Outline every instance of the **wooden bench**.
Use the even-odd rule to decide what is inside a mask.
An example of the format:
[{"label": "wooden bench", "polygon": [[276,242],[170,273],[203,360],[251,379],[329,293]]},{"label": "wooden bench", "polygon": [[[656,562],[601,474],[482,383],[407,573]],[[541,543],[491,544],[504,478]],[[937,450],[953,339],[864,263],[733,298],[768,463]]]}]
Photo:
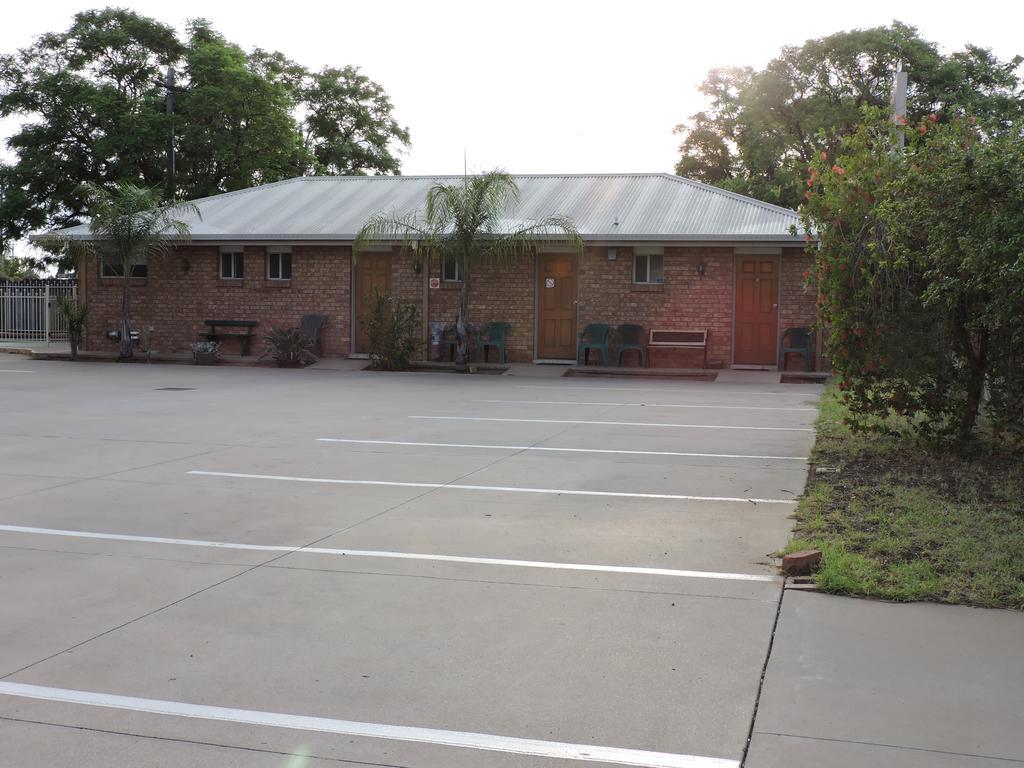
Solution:
[{"label": "wooden bench", "polygon": [[656,329],[651,328],[649,336],[648,347],[648,365],[651,364],[651,351],[657,349],[699,349],[703,351],[702,368],[706,368],[707,358],[707,344],[708,330]]},{"label": "wooden bench", "polygon": [[[241,340],[241,356],[249,356],[253,329],[258,325],[258,321],[240,320],[215,320],[207,319],[204,324],[211,330],[199,335],[210,341],[219,342],[228,338],[237,338]],[[218,327],[233,329],[244,329],[233,332],[217,331]]]}]

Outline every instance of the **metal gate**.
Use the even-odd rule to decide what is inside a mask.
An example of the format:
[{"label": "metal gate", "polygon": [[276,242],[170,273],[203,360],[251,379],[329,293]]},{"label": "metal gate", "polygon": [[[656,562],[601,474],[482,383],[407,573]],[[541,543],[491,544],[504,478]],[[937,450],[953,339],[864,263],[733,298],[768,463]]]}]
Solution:
[{"label": "metal gate", "polygon": [[77,279],[53,278],[51,279],[19,281],[0,281],[0,340],[51,341],[67,341],[67,328],[65,319],[57,310],[56,298],[62,296],[77,300]]}]

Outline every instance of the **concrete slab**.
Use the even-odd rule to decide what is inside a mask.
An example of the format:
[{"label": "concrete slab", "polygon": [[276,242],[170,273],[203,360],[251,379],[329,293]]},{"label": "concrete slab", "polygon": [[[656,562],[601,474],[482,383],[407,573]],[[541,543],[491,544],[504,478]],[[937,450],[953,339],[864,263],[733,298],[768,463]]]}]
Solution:
[{"label": "concrete slab", "polygon": [[475,498],[431,495],[402,506],[322,542],[323,546],[427,552],[487,557],[765,573],[774,573],[768,555],[791,527],[790,510],[749,505],[658,502],[616,499],[556,498],[541,502],[521,495],[488,497],[484,503]]},{"label": "concrete slab", "polygon": [[123,765],[135,768],[165,768],[170,765],[180,768],[279,768],[290,765],[300,765],[304,768],[314,768],[340,765],[335,759],[321,759],[299,752],[282,752],[258,748],[245,748],[229,745],[197,743],[189,739],[171,740],[150,738],[129,733],[89,730],[49,723],[25,722],[0,719],[0,737],[7,755],[31,756],[31,764],[41,766]]},{"label": "concrete slab", "polygon": [[985,765],[1000,761],[1024,762],[1024,721],[1019,704],[1024,684],[1024,658],[1020,653],[1024,632],[1024,614],[928,604],[903,605],[786,591],[754,730],[757,737],[746,764],[752,768],[781,765],[782,755],[802,755],[797,761],[785,759],[786,766],[825,765],[841,768],[865,765],[872,754],[884,765]]},{"label": "concrete slab", "polygon": [[306,544],[367,519],[395,505],[392,499],[363,497],[356,503],[326,492],[297,495],[295,487],[274,488],[252,484],[241,488],[189,485],[186,478],[181,484],[152,485],[111,480],[87,480],[64,486],[39,490],[30,496],[0,500],[0,524],[167,537],[224,540],[262,544],[299,545]]},{"label": "concrete slab", "polygon": [[[261,568],[169,609],[12,677],[11,681],[182,701],[295,713],[325,713],[347,719],[700,755],[739,758],[749,717],[775,609],[772,602],[571,589],[361,574]],[[25,719],[43,719],[51,704],[0,697],[0,714]],[[83,707],[61,722],[113,730],[121,714]],[[181,724],[168,720],[143,733],[181,738]]]},{"label": "concrete slab", "polygon": [[74,481],[54,476],[39,476],[12,474],[0,472],[0,499],[7,499],[30,494],[40,490],[54,488]]},{"label": "concrete slab", "polygon": [[[191,768],[269,766],[276,768],[305,768],[321,766],[371,766],[379,768],[479,768],[482,764],[492,768],[593,768],[595,761],[550,758],[418,743],[248,726],[228,722],[215,724],[194,720],[180,720],[175,726],[184,736],[176,738],[138,734],[156,728],[167,728],[169,718],[137,712],[121,712],[114,732],[47,722],[38,726],[46,729],[41,735],[38,731],[18,733],[11,724],[21,722],[0,717],[0,738],[13,745],[12,754],[56,754],[58,760],[44,765],[75,767],[121,765],[126,756],[141,761],[123,764],[143,768],[165,768],[169,765]],[[74,705],[53,704],[49,711],[53,718],[62,720],[76,717]],[[74,748],[79,737],[84,741],[81,751]],[[719,762],[703,761],[705,765],[723,765]],[[134,739],[130,745],[123,744],[126,738]]]},{"label": "concrete slab", "polygon": [[146,558],[115,558],[93,555],[5,547],[0,562],[0,583],[4,584],[0,598],[0,676],[69,648],[90,638],[242,572],[242,567]]},{"label": "concrete slab", "polygon": [[[189,457],[197,457],[207,453],[217,447],[200,443],[186,444],[102,440],[44,436],[21,436],[15,439],[0,441],[0,462],[5,472],[27,475],[49,474],[69,479],[89,478]],[[54,461],[56,456],[60,457],[59,464]]]},{"label": "concrete slab", "polygon": [[[275,546],[311,544],[346,549],[771,575],[767,554],[785,543],[791,506],[380,486],[335,486],[187,474],[197,470],[332,478],[702,495],[798,494],[812,432],[747,429],[760,426],[806,429],[806,411],[740,411],[736,406],[801,408],[820,390],[737,377],[729,383],[572,381],[539,377],[364,373],[339,364],[292,370],[16,361],[33,371],[5,390],[7,412],[0,436],[12,473],[0,486],[0,524]],[[3,624],[0,628],[0,675],[56,654],[10,679],[27,683],[213,705],[739,760],[743,750],[780,589],[778,582],[530,568],[519,565],[198,548],[169,542],[103,540],[0,531]],[[0,696],[0,716],[93,730],[0,724],[28,754],[80,756],[75,768],[110,765],[129,753],[140,764],[238,764],[235,753],[202,750],[248,748],[246,765],[303,750],[323,760],[444,768],[581,766],[594,764],[382,739],[334,735]],[[783,455],[794,459],[525,452],[505,449],[325,444],[318,437],[707,453]],[[736,431],[624,424],[566,424],[565,420],[736,425]],[[508,422],[412,419],[423,414],[548,419]],[[490,400],[594,400],[598,405],[475,402]],[[674,409],[674,404],[708,404],[722,408]],[[113,740],[140,737],[118,753]]]},{"label": "concrete slab", "polygon": [[841,768],[875,765],[887,768],[1012,768],[1024,765],[1024,762],[996,758],[974,757],[961,754],[884,745],[773,735],[757,733],[753,736],[746,766],[753,768],[821,768],[825,766]]}]

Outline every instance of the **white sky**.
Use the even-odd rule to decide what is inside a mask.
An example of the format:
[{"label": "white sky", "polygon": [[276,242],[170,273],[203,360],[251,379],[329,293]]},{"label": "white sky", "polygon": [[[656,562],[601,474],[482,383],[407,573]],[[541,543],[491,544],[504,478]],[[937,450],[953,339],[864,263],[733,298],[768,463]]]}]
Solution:
[{"label": "white sky", "polygon": [[[711,66],[764,64],[783,46],[845,29],[885,24],[897,17],[949,52],[969,41],[990,48],[1003,60],[1023,50],[1024,5],[1019,2],[973,2],[969,6],[932,0],[797,3],[745,2],[686,3],[680,0],[546,0],[380,2],[238,2],[145,0],[118,3],[182,28],[187,18],[205,17],[230,40],[244,46],[277,49],[308,67],[355,64],[390,93],[399,120],[411,130],[412,145],[402,164],[404,174],[462,173],[465,150],[470,171],[502,167],[512,172],[672,172],[679,142],[672,129],[704,104],[697,88]],[[33,3],[8,3],[0,30],[0,50],[10,52],[27,45],[40,33],[66,29],[74,12],[103,2],[45,0]],[[7,138],[18,125],[0,122],[0,138]]]}]

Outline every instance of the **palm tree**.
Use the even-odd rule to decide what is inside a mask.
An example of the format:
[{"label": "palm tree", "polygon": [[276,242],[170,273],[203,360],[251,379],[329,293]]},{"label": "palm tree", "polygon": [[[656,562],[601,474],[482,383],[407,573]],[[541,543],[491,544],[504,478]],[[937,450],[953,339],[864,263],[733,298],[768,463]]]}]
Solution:
[{"label": "palm tree", "polygon": [[472,267],[482,263],[505,263],[531,255],[538,241],[566,246],[579,253],[583,252],[583,242],[574,225],[567,217],[553,215],[528,222],[518,221],[512,217],[519,202],[519,190],[514,177],[499,169],[477,176],[467,177],[455,184],[435,183],[427,192],[424,211],[400,216],[378,213],[371,216],[359,232],[353,246],[353,257],[358,258],[359,251],[373,241],[401,241],[405,248],[424,254],[427,260],[436,259],[443,263],[453,258],[462,280],[456,318],[456,368],[466,371],[468,352],[468,334],[467,327]]},{"label": "palm tree", "polygon": [[112,190],[93,184],[82,185],[88,201],[89,229],[95,239],[89,247],[111,265],[122,279],[121,329],[119,357],[125,360],[133,355],[130,316],[130,293],[133,267],[137,264],[161,257],[169,253],[180,243],[190,238],[189,225],[178,217],[184,213],[201,214],[193,203],[175,202],[161,205],[161,194],[158,188],[141,187],[123,181]]}]

